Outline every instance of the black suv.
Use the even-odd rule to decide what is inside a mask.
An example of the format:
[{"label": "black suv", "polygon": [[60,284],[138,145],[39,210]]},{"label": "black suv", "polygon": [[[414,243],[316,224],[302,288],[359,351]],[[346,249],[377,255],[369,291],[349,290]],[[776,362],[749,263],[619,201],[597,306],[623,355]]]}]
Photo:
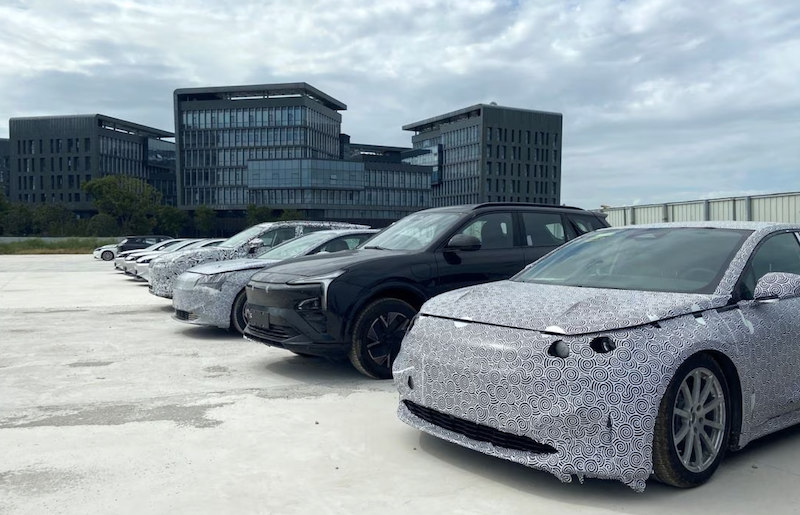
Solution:
[{"label": "black suv", "polygon": [[173,238],[169,236],[159,235],[150,235],[148,236],[129,236],[125,238],[117,244],[117,255],[122,252],[132,250],[138,250],[146,248],[150,246]]},{"label": "black suv", "polygon": [[247,298],[245,335],[248,339],[289,350],[297,354],[349,358],[355,367],[364,374],[378,378],[391,378],[391,366],[409,324],[423,303],[435,295],[462,287],[509,278],[526,266],[572,238],[609,225],[603,215],[576,208],[514,203],[488,203],[428,209],[407,216],[376,235],[355,250],[300,258],[255,274],[246,288]]}]

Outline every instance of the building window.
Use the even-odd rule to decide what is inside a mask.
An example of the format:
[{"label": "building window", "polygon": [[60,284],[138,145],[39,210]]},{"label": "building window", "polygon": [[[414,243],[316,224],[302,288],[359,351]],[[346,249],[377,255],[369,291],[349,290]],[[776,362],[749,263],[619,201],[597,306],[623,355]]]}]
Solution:
[{"label": "building window", "polygon": [[487,127],[486,130],[486,139],[487,141],[491,141],[492,139],[492,129],[491,127]]}]

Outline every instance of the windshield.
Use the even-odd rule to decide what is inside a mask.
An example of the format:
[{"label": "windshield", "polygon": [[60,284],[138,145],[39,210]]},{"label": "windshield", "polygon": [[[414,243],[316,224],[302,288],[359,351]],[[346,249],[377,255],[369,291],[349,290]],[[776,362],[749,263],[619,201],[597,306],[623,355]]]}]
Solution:
[{"label": "windshield", "polygon": [[180,248],[184,243],[185,245],[187,240],[179,240],[171,243],[165,246],[158,250],[166,251],[173,250]]},{"label": "windshield", "polygon": [[377,248],[389,250],[419,250],[425,248],[447,231],[451,229],[453,225],[461,216],[457,213],[437,213],[419,213],[406,216],[370,239],[363,248]]},{"label": "windshield", "polygon": [[254,238],[266,230],[265,228],[258,226],[253,226],[232,236],[218,245],[220,247],[237,248]]},{"label": "windshield", "polygon": [[705,228],[643,228],[634,229],[606,230],[586,235],[553,252],[513,277],[513,281],[571,286],[667,292],[711,294],[716,288],[735,254],[752,231]]},{"label": "windshield", "polygon": [[266,259],[284,260],[303,255],[328,240],[334,237],[330,234],[322,232],[316,232],[294,239],[290,240],[275,247],[266,249],[256,256],[259,258]]}]

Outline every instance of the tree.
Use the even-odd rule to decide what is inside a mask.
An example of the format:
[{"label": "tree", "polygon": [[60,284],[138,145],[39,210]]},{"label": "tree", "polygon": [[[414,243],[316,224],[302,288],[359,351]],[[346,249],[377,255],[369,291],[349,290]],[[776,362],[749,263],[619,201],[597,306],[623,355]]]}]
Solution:
[{"label": "tree", "polygon": [[270,221],[274,219],[272,215],[272,209],[267,206],[256,206],[254,203],[247,206],[246,215],[246,226],[252,226],[264,222]]},{"label": "tree", "polygon": [[290,220],[299,220],[303,218],[303,216],[301,212],[295,209],[286,209],[282,211],[279,220],[287,221]]},{"label": "tree", "polygon": [[155,213],[161,201],[161,193],[143,180],[123,175],[109,175],[104,177],[91,180],[85,183],[81,188],[94,198],[94,204],[100,213],[104,213],[114,217],[124,233],[146,233],[151,232],[155,224]]},{"label": "tree", "polygon": [[177,237],[183,230],[187,224],[188,220],[187,212],[172,206],[159,206],[156,212],[157,226],[159,234],[173,235]]},{"label": "tree", "polygon": [[32,229],[33,233],[45,236],[68,236],[75,230],[76,220],[75,214],[62,204],[46,204],[37,204],[32,211]]},{"label": "tree", "polygon": [[2,218],[2,223],[5,234],[15,236],[25,236],[33,233],[33,213],[31,208],[25,204],[21,203],[11,203]]},{"label": "tree", "polygon": [[115,236],[119,236],[120,232],[120,229],[115,218],[105,213],[100,213],[90,218],[88,222],[86,231],[88,235],[100,237]]},{"label": "tree", "polygon": [[5,215],[11,207],[11,203],[7,200],[1,188],[0,189],[0,236],[4,233],[3,223]]},{"label": "tree", "polygon": [[216,227],[216,211],[205,205],[201,205],[194,211],[194,221],[195,227],[201,235],[207,237],[212,236]]}]

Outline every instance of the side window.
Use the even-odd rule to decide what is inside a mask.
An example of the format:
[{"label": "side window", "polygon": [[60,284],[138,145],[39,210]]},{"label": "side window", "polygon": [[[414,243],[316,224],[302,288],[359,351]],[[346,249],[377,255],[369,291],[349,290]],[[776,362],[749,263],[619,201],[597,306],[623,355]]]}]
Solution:
[{"label": "side window", "polygon": [[289,227],[285,228],[281,228],[276,230],[272,247],[296,237],[296,231],[295,227]]},{"label": "side window", "polygon": [[751,259],[747,267],[743,272],[740,284],[740,294],[743,299],[752,299],[756,284],[761,277],[770,272],[786,272],[800,275],[800,245],[794,233],[783,233],[771,237],[763,242]]},{"label": "side window", "polygon": [[481,250],[488,249],[511,249],[514,245],[512,226],[512,215],[509,213],[493,213],[477,217],[458,233],[474,236],[481,241]]},{"label": "side window", "polygon": [[531,212],[522,214],[524,228],[523,239],[526,246],[541,247],[549,247],[561,245],[566,241],[566,234],[562,216],[556,213],[542,213]]},{"label": "side window", "polygon": [[569,218],[579,231],[579,234],[583,234],[597,230],[605,227],[600,220],[593,216],[569,214]]},{"label": "side window", "polygon": [[348,238],[340,237],[342,238],[337,238],[329,242],[322,247],[318,252],[326,252],[330,253],[348,250],[354,247],[349,244],[347,240],[353,238]]},{"label": "side window", "polygon": [[146,238],[144,243],[148,245],[152,245],[158,242],[158,241],[156,238],[152,237],[150,238]]},{"label": "side window", "polygon": [[319,225],[308,225],[306,226],[302,226],[302,234],[309,234],[313,232],[316,232],[324,230],[328,230],[331,228]]}]

